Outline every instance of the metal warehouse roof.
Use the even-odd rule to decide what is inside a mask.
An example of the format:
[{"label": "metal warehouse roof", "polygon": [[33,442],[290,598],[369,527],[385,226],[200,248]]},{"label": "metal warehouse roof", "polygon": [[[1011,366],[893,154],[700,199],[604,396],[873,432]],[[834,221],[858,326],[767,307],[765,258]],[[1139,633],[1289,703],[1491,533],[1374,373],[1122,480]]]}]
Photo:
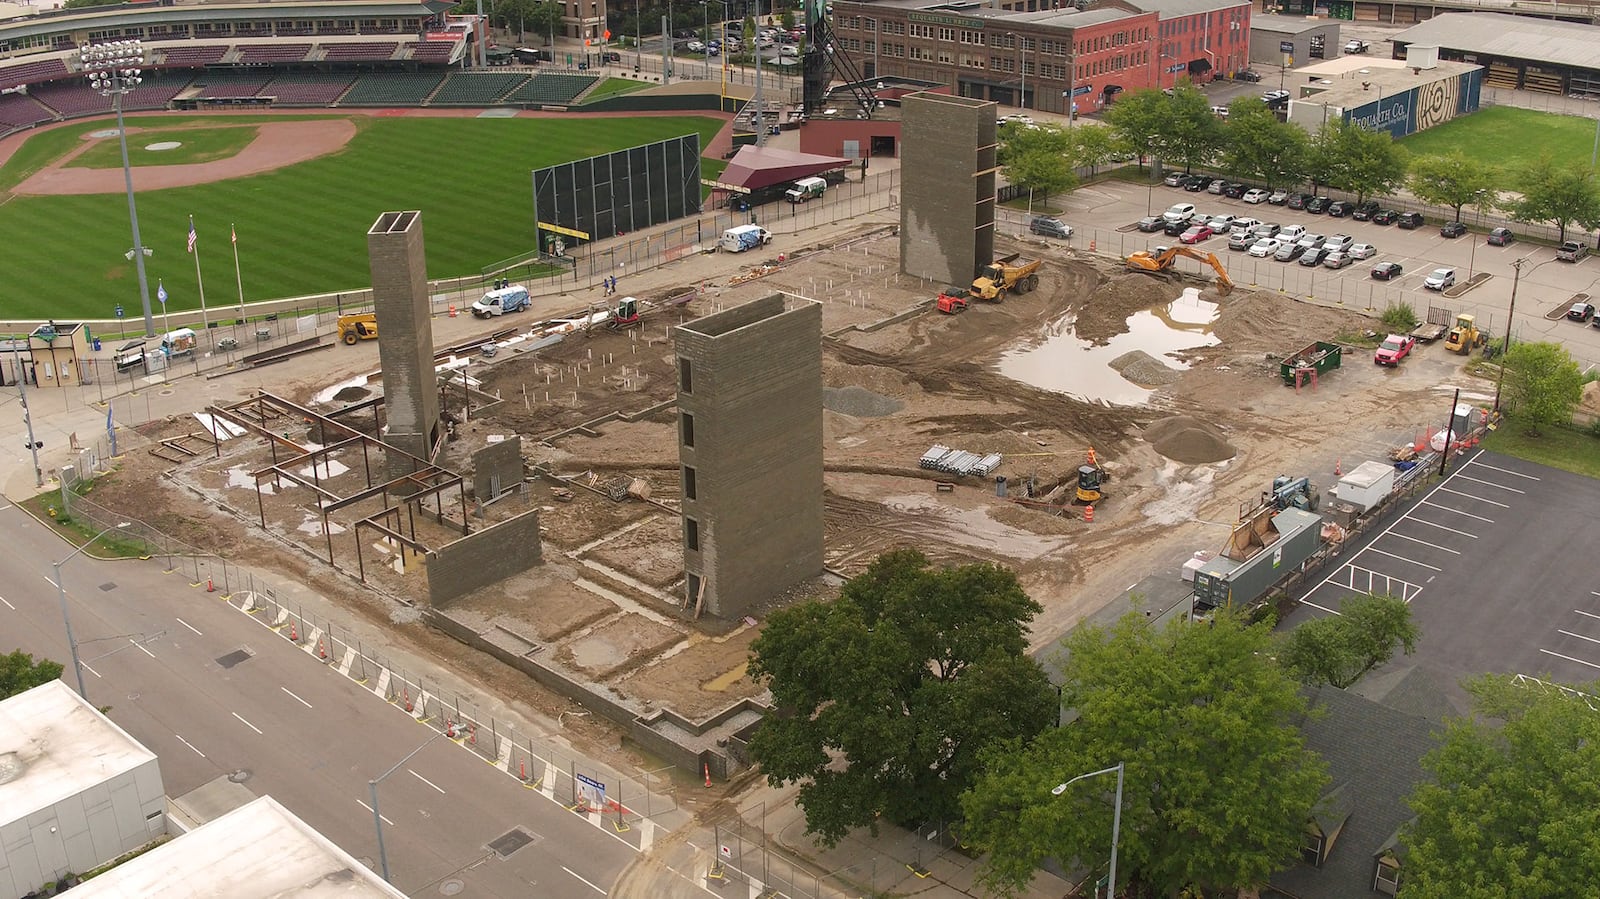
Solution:
[{"label": "metal warehouse roof", "polygon": [[1600,27],[1497,13],[1447,13],[1398,33],[1392,40],[1397,44],[1435,45],[1453,50],[1591,69],[1600,67],[1594,48],[1600,40]]},{"label": "metal warehouse roof", "polygon": [[1258,14],[1251,17],[1251,30],[1282,34],[1299,34],[1331,25],[1338,27],[1341,21],[1323,18],[1284,16]]}]

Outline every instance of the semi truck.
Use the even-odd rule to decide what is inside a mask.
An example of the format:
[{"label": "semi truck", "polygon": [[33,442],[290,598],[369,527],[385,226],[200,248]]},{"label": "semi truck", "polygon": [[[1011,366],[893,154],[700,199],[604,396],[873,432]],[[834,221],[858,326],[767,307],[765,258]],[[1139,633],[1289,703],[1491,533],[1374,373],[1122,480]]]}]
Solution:
[{"label": "semi truck", "polygon": [[1223,552],[1196,570],[1194,577],[1194,596],[1197,609],[1211,609],[1229,607],[1249,609],[1266,597],[1273,586],[1299,569],[1321,546],[1321,515],[1295,507],[1279,509],[1271,501],[1258,508],[1252,516],[1233,530]]},{"label": "semi truck", "polygon": [[724,251],[737,253],[767,245],[772,239],[771,233],[758,225],[742,225],[725,230],[720,238],[719,247]]}]

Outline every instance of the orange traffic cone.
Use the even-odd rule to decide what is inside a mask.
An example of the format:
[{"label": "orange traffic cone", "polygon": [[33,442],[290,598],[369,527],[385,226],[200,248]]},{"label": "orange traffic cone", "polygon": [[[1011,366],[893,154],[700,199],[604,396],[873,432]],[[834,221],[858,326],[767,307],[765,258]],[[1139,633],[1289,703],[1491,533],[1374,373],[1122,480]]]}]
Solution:
[{"label": "orange traffic cone", "polygon": [[1335,475],[1337,477],[1342,477],[1342,461],[1336,458]]},{"label": "orange traffic cone", "polygon": [[458,316],[456,305],[452,303],[453,304],[449,304],[448,311],[448,317],[453,318]]},{"label": "orange traffic cone", "polygon": [[703,766],[705,778],[705,786],[708,788],[712,786],[708,763],[703,763]]},{"label": "orange traffic cone", "polygon": [[1094,507],[1091,505],[1086,505],[1084,512],[1084,521],[1087,523],[1092,523],[1094,519]]},{"label": "orange traffic cone", "polygon": [[207,592],[215,592],[212,576],[208,575],[207,580]]},{"label": "orange traffic cone", "polygon": [[403,689],[403,703],[406,711],[409,713],[413,711],[413,704],[409,697],[409,691],[408,686]]},{"label": "orange traffic cone", "polygon": [[295,622],[291,621],[290,632],[289,639],[293,642],[298,642],[298,635]]},{"label": "orange traffic cone", "polygon": [[328,660],[328,655],[325,648],[323,640],[319,638],[318,647],[319,658],[324,661]]}]

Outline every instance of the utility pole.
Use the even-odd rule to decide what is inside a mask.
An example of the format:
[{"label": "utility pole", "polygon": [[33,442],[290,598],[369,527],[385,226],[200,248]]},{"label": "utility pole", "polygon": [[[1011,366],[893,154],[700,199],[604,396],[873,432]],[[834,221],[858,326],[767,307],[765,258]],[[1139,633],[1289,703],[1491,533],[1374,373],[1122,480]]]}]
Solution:
[{"label": "utility pole", "polygon": [[1506,356],[1509,351],[1512,325],[1514,321],[1515,301],[1521,272],[1529,257],[1523,257],[1513,261],[1514,273],[1513,288],[1511,294],[1508,313],[1508,320],[1500,354],[1501,360],[1499,373],[1497,378],[1493,409],[1498,413],[1500,409],[1500,401],[1505,373]]},{"label": "utility pole", "polygon": [[17,370],[20,401],[27,430],[28,447],[31,453],[36,476],[36,487],[43,487],[43,479],[37,451],[39,445],[35,438],[31,422],[26,392],[28,373],[21,368],[20,353],[17,347],[15,338],[12,339],[12,347]]}]

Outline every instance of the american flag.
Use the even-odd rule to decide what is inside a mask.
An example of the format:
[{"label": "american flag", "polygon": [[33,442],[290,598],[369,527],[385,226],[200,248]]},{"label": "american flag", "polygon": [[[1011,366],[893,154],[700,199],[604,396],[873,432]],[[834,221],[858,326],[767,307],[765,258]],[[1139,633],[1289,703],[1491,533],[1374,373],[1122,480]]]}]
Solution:
[{"label": "american flag", "polygon": [[195,250],[197,241],[197,236],[192,217],[191,218],[187,241],[187,252],[192,254]]}]

